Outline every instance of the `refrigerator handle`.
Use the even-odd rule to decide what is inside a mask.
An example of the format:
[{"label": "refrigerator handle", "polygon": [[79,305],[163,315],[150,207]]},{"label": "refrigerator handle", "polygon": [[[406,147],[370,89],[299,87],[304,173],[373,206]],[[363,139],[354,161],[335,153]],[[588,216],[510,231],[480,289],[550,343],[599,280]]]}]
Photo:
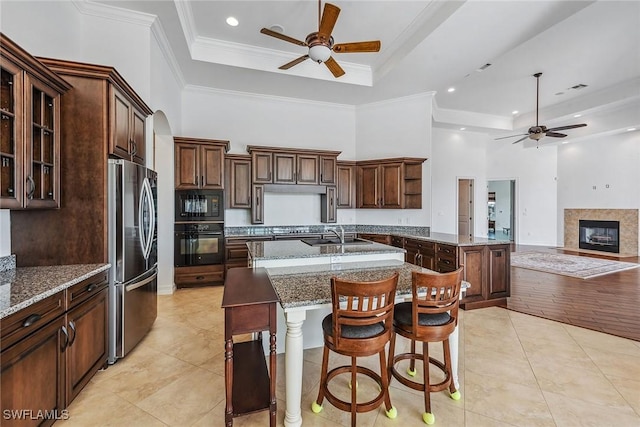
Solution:
[{"label": "refrigerator handle", "polygon": [[149,217],[149,228],[145,229],[142,227],[144,223],[143,209],[139,209],[139,221],[141,233],[140,234],[140,241],[143,251],[143,255],[146,260],[149,256],[152,248],[155,225],[155,208],[153,200],[153,196],[148,178],[146,176],[142,186],[140,200],[147,204]]},{"label": "refrigerator handle", "polygon": [[144,225],[144,210],[141,204],[145,202],[146,185],[145,187],[146,181],[146,176],[143,183],[143,184],[140,190],[139,201],[140,199],[140,206],[138,206],[138,220],[139,240],[143,255],[145,259],[147,258],[146,251],[146,242],[145,233],[146,231]]},{"label": "refrigerator handle", "polygon": [[157,272],[151,276],[146,279],[139,282],[133,283],[126,286],[125,287],[125,292],[129,292],[144,286],[151,282],[157,278]]}]

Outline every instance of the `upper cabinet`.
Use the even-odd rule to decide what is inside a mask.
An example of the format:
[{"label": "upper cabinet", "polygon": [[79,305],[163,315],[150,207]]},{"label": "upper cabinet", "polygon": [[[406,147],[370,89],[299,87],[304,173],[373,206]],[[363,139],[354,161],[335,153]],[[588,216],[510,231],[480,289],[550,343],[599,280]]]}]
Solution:
[{"label": "upper cabinet", "polygon": [[314,185],[335,185],[336,179],[336,160],[340,152],[317,150],[254,146],[248,146],[247,151],[251,154],[252,166],[252,183],[257,184],[291,184]]},{"label": "upper cabinet", "polygon": [[[65,101],[69,104],[64,108],[71,114],[66,120],[73,122],[78,129],[76,134],[82,134],[87,127],[106,126],[108,139],[107,152],[110,156],[124,159],[145,165],[146,159],[146,144],[145,121],[153,112],[131,87],[113,67],[44,58],[40,58],[48,67],[74,84],[74,96]],[[72,116],[85,107],[87,102],[102,106],[104,112],[99,116],[89,116],[92,122],[84,123],[79,120],[73,120],[80,116]]]},{"label": "upper cabinet", "polygon": [[339,161],[337,164],[337,173],[336,177],[337,183],[337,208],[355,208],[356,200],[356,162]]},{"label": "upper cabinet", "polygon": [[0,209],[58,208],[60,204],[60,96],[71,88],[70,84],[57,75],[1,33],[0,36]]},{"label": "upper cabinet", "polygon": [[174,137],[175,147],[175,189],[220,189],[224,188],[224,164],[225,154],[229,149],[229,141],[224,141],[192,138]]},{"label": "upper cabinet", "polygon": [[251,208],[251,191],[252,187],[251,182],[251,157],[247,155],[230,154],[226,156],[226,173],[227,181],[225,185],[227,190],[226,192],[228,196],[226,198],[228,204],[227,208],[238,209],[244,208],[246,209]]},{"label": "upper cabinet", "polygon": [[421,208],[422,192],[422,163],[427,159],[421,158],[393,158],[387,159],[360,161],[356,162],[356,178],[357,208],[418,209]]},{"label": "upper cabinet", "polygon": [[122,158],[127,159],[140,164],[145,164],[145,123],[146,115],[121,92],[111,85],[110,90],[111,116],[111,127],[112,131],[110,141],[110,154]]}]

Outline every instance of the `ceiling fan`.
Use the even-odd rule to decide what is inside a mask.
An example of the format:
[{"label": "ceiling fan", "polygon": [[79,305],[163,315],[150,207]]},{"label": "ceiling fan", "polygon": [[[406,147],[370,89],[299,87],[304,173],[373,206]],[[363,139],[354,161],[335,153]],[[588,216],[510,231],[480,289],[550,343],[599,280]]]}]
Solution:
[{"label": "ceiling fan", "polygon": [[536,125],[529,128],[528,133],[524,134],[511,135],[506,137],[496,138],[496,140],[515,137],[516,136],[524,136],[513,143],[514,144],[520,142],[528,138],[537,141],[546,136],[558,138],[563,138],[568,135],[556,131],[565,130],[587,126],[586,124],[579,124],[563,126],[548,129],[546,126],[538,124],[539,96],[539,79],[542,74],[540,72],[533,75],[536,79]]},{"label": "ceiling fan", "polygon": [[341,9],[332,4],[325,3],[323,11],[321,15],[321,0],[318,0],[318,30],[311,33],[307,36],[304,42],[267,28],[262,28],[260,33],[277,38],[300,46],[304,46],[309,48],[308,53],[290,62],[279,67],[279,69],[286,70],[304,61],[309,58],[318,63],[324,63],[334,76],[337,78],[345,74],[344,70],[340,66],[331,56],[331,52],[342,53],[379,52],[381,44],[379,40],[344,43],[334,44],[334,40],[331,33],[335,25]]}]

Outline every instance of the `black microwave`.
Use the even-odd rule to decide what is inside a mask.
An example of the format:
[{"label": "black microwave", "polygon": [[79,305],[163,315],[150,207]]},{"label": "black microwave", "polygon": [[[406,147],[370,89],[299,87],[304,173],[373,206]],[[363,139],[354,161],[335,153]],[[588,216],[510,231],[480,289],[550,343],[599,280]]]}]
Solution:
[{"label": "black microwave", "polygon": [[175,222],[188,221],[201,221],[224,222],[224,197],[223,190],[176,190],[175,195]]}]

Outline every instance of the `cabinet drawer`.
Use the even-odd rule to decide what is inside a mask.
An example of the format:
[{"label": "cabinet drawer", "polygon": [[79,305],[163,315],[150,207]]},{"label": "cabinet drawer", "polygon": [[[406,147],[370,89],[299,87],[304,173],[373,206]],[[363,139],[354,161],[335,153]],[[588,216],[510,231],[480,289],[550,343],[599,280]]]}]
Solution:
[{"label": "cabinet drawer", "polygon": [[275,310],[275,304],[254,304],[234,307],[225,309],[225,326],[230,335],[234,335],[260,331],[269,330],[272,310]]},{"label": "cabinet drawer", "polygon": [[98,274],[84,280],[72,286],[67,289],[67,308],[68,310],[76,306],[80,303],[94,295],[97,295],[100,291],[108,286],[108,270]]},{"label": "cabinet drawer", "polygon": [[437,244],[437,253],[439,258],[448,259],[455,261],[457,256],[457,248],[454,246],[447,245]]},{"label": "cabinet drawer", "polygon": [[437,271],[442,273],[447,272],[453,271],[457,269],[457,262],[453,259],[446,257],[441,257],[439,254],[437,257]]},{"label": "cabinet drawer", "polygon": [[396,236],[391,236],[391,245],[395,247],[403,248],[404,246],[404,238]]},{"label": "cabinet drawer", "polygon": [[1,342],[1,347],[3,351],[24,337],[50,322],[65,312],[65,292],[61,291],[29,306],[0,320]]},{"label": "cabinet drawer", "polygon": [[221,265],[215,265],[177,268],[175,270],[175,281],[176,285],[183,284],[187,284],[191,285],[204,284],[215,282],[222,282],[224,279],[224,265],[220,264]]},{"label": "cabinet drawer", "polygon": [[248,248],[244,245],[232,245],[226,245],[226,261],[230,261],[245,260],[248,258]]}]

